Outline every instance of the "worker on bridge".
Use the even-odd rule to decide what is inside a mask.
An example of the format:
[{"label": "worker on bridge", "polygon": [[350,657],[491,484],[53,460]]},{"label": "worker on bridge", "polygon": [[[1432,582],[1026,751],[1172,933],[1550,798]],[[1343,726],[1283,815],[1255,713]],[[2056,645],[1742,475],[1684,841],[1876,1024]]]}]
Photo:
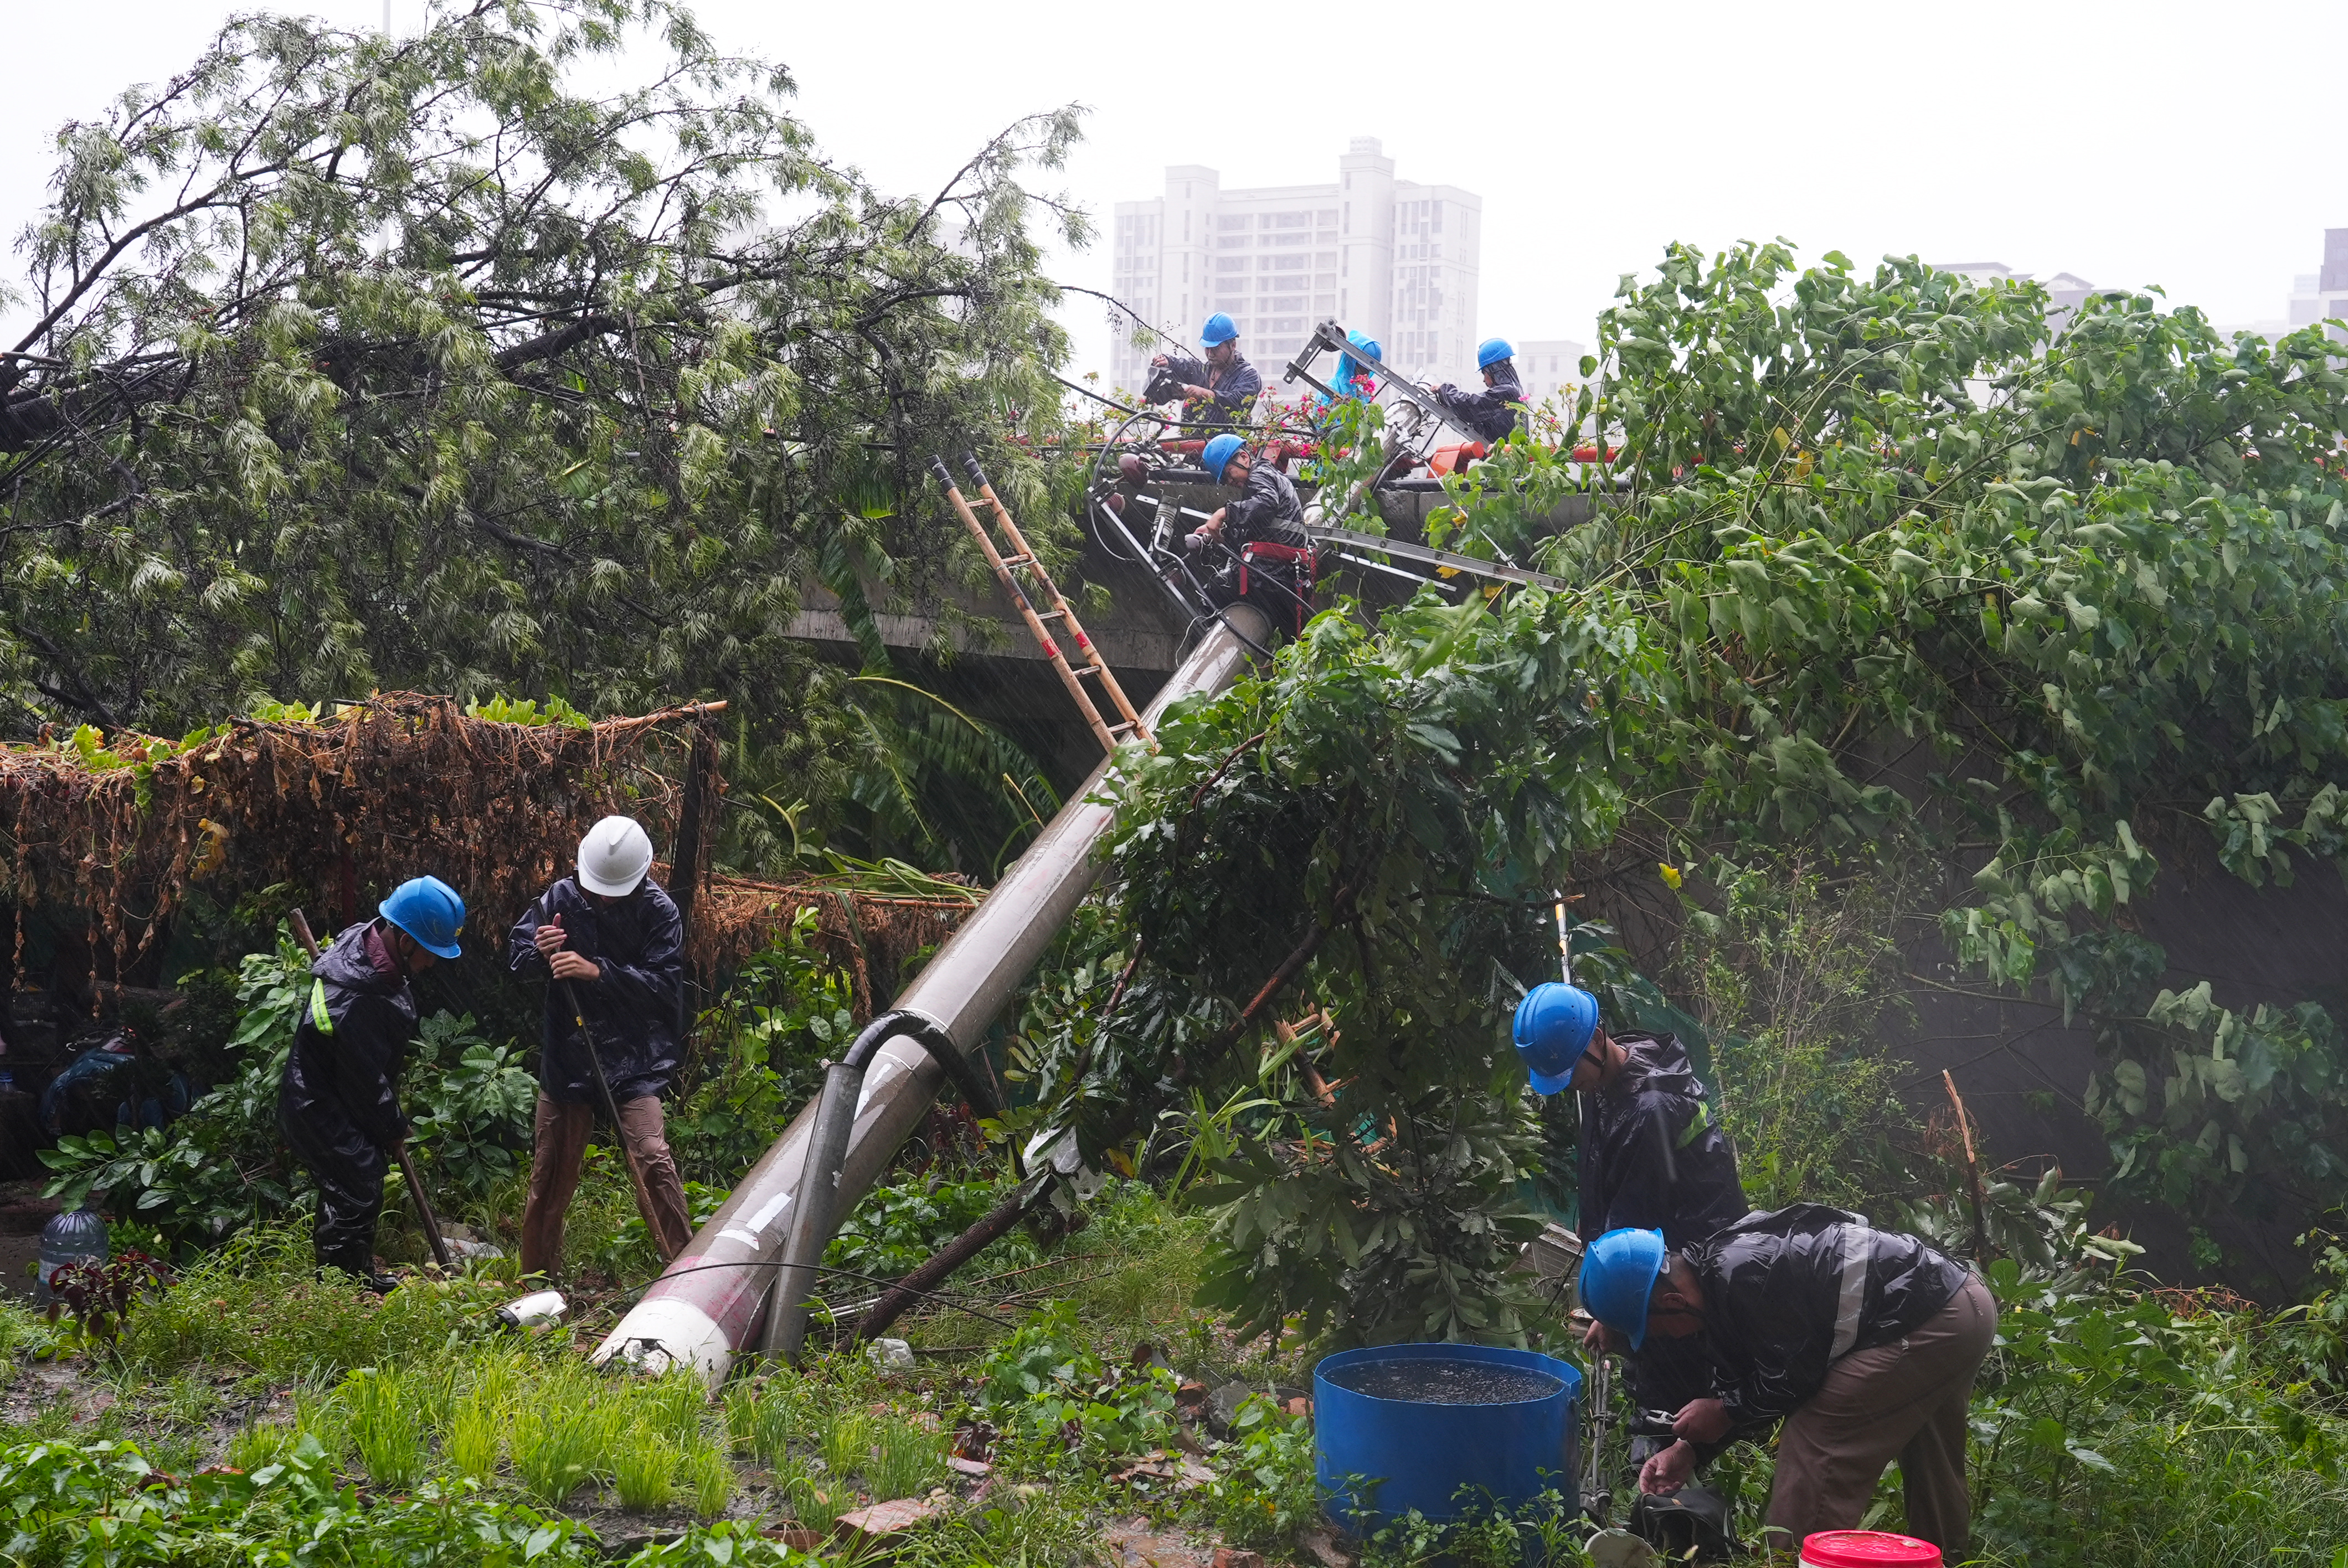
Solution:
[{"label": "worker on bridge", "polygon": [[[574,875],[557,880],[516,922],[510,941],[510,968],[516,976],[551,980],[546,999],[531,1167],[520,1242],[520,1271],[556,1276],[561,1268],[563,1219],[577,1187],[596,1106],[607,1089],[628,1158],[641,1175],[646,1222],[664,1259],[675,1256],[690,1240],[691,1227],[680,1178],[665,1134],[660,1096],[672,1083],[682,1061],[677,1034],[683,995],[683,924],[675,904],[649,875],[654,852],[645,829],[631,818],[613,815],[596,823],[580,842]],[[593,1038],[580,1038],[581,1017]]]},{"label": "worker on bridge", "polygon": [[1180,398],[1188,411],[1185,435],[1205,438],[1248,425],[1264,382],[1255,368],[1238,352],[1238,330],[1229,315],[1219,312],[1209,317],[1200,333],[1205,361],[1180,355],[1159,354],[1151,362],[1154,373],[1144,395],[1150,403],[1160,403]]},{"label": "worker on bridge", "polygon": [[1429,390],[1454,421],[1475,434],[1477,440],[1439,447],[1432,456],[1429,466],[1436,474],[1454,472],[1468,461],[1488,456],[1491,447],[1521,429],[1527,410],[1524,393],[1513,363],[1513,346],[1503,339],[1494,338],[1478,344],[1478,362],[1486,390],[1480,393],[1463,391],[1448,382]]},{"label": "worker on bridge", "polygon": [[1184,541],[1186,555],[1220,559],[1208,589],[1210,600],[1220,606],[1244,600],[1262,610],[1273,625],[1295,635],[1311,617],[1316,563],[1312,539],[1303,526],[1302,503],[1289,477],[1273,465],[1257,460],[1239,436],[1226,433],[1209,440],[1201,457],[1213,482],[1241,487],[1241,497],[1218,509]]},{"label": "worker on bridge", "polygon": [[313,1245],[319,1269],[338,1268],[381,1294],[397,1282],[377,1267],[374,1250],[391,1152],[407,1138],[410,1127],[398,1105],[398,1088],[419,1016],[409,981],[441,959],[457,959],[466,909],[460,895],[436,876],[423,876],[403,883],[380,903],[378,916],[344,929],[309,966],[313,982],[283,1070],[278,1112],[280,1130],[319,1190]]},{"label": "worker on bridge", "polygon": [[[1334,398],[1320,400],[1325,409],[1344,401],[1371,402],[1375,398],[1376,384],[1366,363],[1351,353],[1340,354],[1336,373],[1329,385]],[[1355,329],[1347,333],[1348,343],[1354,348],[1360,349],[1371,360],[1382,360],[1383,353],[1380,343]]]},{"label": "worker on bridge", "polygon": [[1791,1550],[1813,1532],[1859,1527],[1885,1467],[1896,1456],[1901,1467],[1908,1532],[1939,1546],[1950,1563],[1964,1559],[1971,1522],[1966,1465],[1970,1390],[1996,1332],[1997,1308],[1986,1287],[1967,1268],[1911,1236],[1871,1229],[1859,1214],[1806,1203],[1744,1217],[1699,1244],[1673,1248],[1657,1228],[1612,1229],[1591,1244],[1581,1272],[1581,1298],[1596,1317],[1638,1348],[1666,1337],[1700,1343],[1711,1364],[1712,1388],[1674,1412],[1674,1441],[1643,1465],[1639,1485],[1649,1494],[1671,1494],[1735,1437],[1756,1437],[1782,1420],[1766,1525],[1773,1548]]},{"label": "worker on bridge", "polygon": [[[1614,1038],[1602,1026],[1599,1003],[1591,991],[1550,981],[1529,990],[1518,1009],[1511,1032],[1533,1089],[1541,1095],[1577,1091],[1580,1124],[1576,1153],[1579,1235],[1587,1239],[1623,1226],[1658,1230],[1673,1248],[1698,1245],[1749,1212],[1731,1144],[1717,1124],[1686,1050],[1674,1034],[1641,1031]],[[1698,1345],[1666,1339],[1630,1356],[1625,1368],[1635,1398],[1642,1407],[1675,1409],[1706,1391],[1711,1369]],[[1583,1341],[1591,1353],[1628,1353],[1628,1342],[1594,1320]]]}]

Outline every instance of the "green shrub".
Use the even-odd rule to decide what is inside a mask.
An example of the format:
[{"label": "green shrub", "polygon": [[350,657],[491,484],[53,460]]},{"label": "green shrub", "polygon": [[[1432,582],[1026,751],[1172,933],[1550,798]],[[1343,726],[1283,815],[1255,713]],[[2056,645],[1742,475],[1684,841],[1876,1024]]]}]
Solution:
[{"label": "green shrub", "polygon": [[353,1492],[337,1485],[331,1458],[318,1442],[304,1439],[290,1451],[251,1471],[217,1468],[180,1478],[156,1471],[138,1449],[124,1443],[35,1442],[0,1450],[0,1491],[12,1536],[4,1549],[11,1562],[91,1568],[160,1568],[228,1563],[335,1564],[335,1568],[549,1568],[594,1563],[593,1536],[579,1525],[484,1495],[468,1485],[443,1491],[427,1486],[407,1500],[362,1505]]},{"label": "green shrub", "polygon": [[[876,1186],[860,1202],[825,1253],[826,1264],[872,1278],[892,1279],[910,1272],[995,1207],[1009,1189],[994,1178],[946,1183],[915,1176],[901,1184]],[[984,1255],[992,1265],[1008,1269],[1035,1262],[1041,1256],[1030,1236],[1017,1230],[992,1245]]]},{"label": "green shrub", "polygon": [[1110,1366],[1091,1349],[1071,1303],[1058,1302],[1040,1308],[982,1364],[977,1405],[1007,1432],[1038,1442],[1058,1443],[1076,1433],[1073,1446],[1088,1457],[1104,1458],[1160,1447],[1174,1435],[1174,1395],[1180,1380],[1166,1368],[1153,1364]]},{"label": "green shrub", "polygon": [[1218,1477],[1208,1488],[1208,1509],[1216,1527],[1231,1544],[1247,1549],[1285,1543],[1298,1531],[1322,1520],[1322,1501],[1316,1479],[1313,1430],[1309,1417],[1289,1415],[1270,1399],[1255,1395],[1243,1401],[1233,1422],[1232,1447],[1217,1456]]},{"label": "green shrub", "polygon": [[[817,913],[803,907],[770,947],[744,964],[716,1006],[700,1014],[696,1030],[702,1043],[667,1118],[667,1135],[684,1176],[722,1185],[731,1184],[766,1151],[800,1105],[820,1086],[823,1059],[837,1055],[853,1033],[850,979],[826,958],[817,942]],[[715,1065],[703,1076],[703,1062]]]}]

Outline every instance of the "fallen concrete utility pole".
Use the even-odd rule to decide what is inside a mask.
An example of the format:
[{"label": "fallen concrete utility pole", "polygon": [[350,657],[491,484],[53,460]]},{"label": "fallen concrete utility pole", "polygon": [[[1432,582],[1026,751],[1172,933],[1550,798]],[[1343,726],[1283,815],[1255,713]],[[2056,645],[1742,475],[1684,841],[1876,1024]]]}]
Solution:
[{"label": "fallen concrete utility pole", "polygon": [[[618,1356],[653,1373],[691,1364],[713,1387],[725,1378],[735,1354],[755,1345],[778,1273],[808,1152],[816,1106],[809,1104],[736,1185],[729,1198],[592,1354],[597,1365]],[[966,1052],[974,1047],[1098,876],[1094,850],[1113,815],[1097,801],[1113,760],[1097,769],[897,1000],[899,1009],[930,1018]],[[843,1217],[879,1178],[946,1081],[945,1071],[917,1040],[900,1037],[880,1047],[864,1072],[839,1176],[825,1207]],[[1144,724],[1153,731],[1166,706],[1183,696],[1223,690],[1239,678],[1252,646],[1268,641],[1270,627],[1253,608],[1240,604],[1206,626],[1200,641],[1145,711]]]}]

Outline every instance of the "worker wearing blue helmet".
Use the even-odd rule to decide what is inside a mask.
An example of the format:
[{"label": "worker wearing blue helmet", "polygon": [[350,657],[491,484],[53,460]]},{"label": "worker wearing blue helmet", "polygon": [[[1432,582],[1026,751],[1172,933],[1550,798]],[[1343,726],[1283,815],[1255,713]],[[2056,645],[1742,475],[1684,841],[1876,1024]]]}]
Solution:
[{"label": "worker wearing blue helmet", "polygon": [[1144,395],[1152,404],[1181,399],[1186,408],[1186,436],[1205,436],[1246,425],[1263,386],[1262,377],[1238,351],[1238,330],[1229,314],[1217,313],[1207,319],[1201,333],[1204,361],[1179,354],[1159,354],[1152,359],[1153,374]]},{"label": "worker wearing blue helmet", "polygon": [[1673,1247],[1656,1228],[1621,1227],[1596,1236],[1585,1255],[1579,1283],[1581,1302],[1599,1322],[1645,1358],[1670,1346],[1686,1347],[1705,1372],[1701,1387],[1663,1399],[1640,1399],[1672,1412],[1674,1440],[1643,1460],[1639,1485],[1648,1494],[1673,1494],[1732,1440],[1761,1437],[1780,1421],[1766,1530],[1776,1548],[1793,1548],[1815,1532],[1859,1527],[1890,1461],[1900,1463],[1907,1532],[1941,1548],[1947,1562],[1965,1559],[1971,1503],[1966,1468],[1971,1389],[1994,1337],[1999,1312],[1988,1289],[1962,1265],[1912,1236],[1874,1229],[1859,1215],[1812,1203],[1745,1215],[1702,1242]]},{"label": "worker wearing blue helmet", "polygon": [[1219,508],[1183,541],[1187,556],[1210,573],[1204,586],[1210,600],[1219,607],[1244,600],[1263,610],[1272,625],[1293,636],[1312,614],[1316,564],[1312,538],[1303,527],[1302,504],[1291,478],[1272,463],[1257,461],[1239,435],[1224,432],[1205,443],[1201,459],[1212,482],[1240,487],[1241,498]]},{"label": "worker wearing blue helmet", "polygon": [[1656,1228],[1674,1245],[1692,1245],[1749,1211],[1728,1141],[1717,1127],[1685,1049],[1673,1034],[1640,1031],[1616,1039],[1602,1027],[1596,998],[1576,986],[1550,982],[1529,990],[1515,1014],[1514,1040],[1537,1093],[1579,1091],[1581,1132],[1577,1153],[1580,1233],[1587,1237],[1624,1226]]},{"label": "worker wearing blue helmet", "polygon": [[320,1269],[337,1268],[375,1290],[386,1291],[396,1282],[375,1265],[374,1245],[391,1152],[409,1132],[398,1102],[398,1085],[418,1019],[410,980],[442,959],[456,959],[467,912],[462,897],[437,876],[406,881],[381,902],[376,917],[344,929],[311,963],[311,984],[281,1078],[279,1127],[319,1191],[313,1246]]},{"label": "worker wearing blue helmet", "polygon": [[1504,338],[1485,339],[1478,349],[1478,364],[1486,390],[1481,393],[1466,392],[1447,382],[1431,390],[1448,414],[1487,443],[1500,442],[1521,428],[1527,401],[1513,363],[1514,347]]},{"label": "worker wearing blue helmet", "polygon": [[[1625,1227],[1653,1230],[1674,1246],[1695,1245],[1745,1215],[1748,1210],[1730,1143],[1716,1124],[1685,1049],[1673,1034],[1642,1031],[1614,1038],[1602,1026],[1596,997],[1576,986],[1550,982],[1532,989],[1518,1009],[1512,1034],[1535,1091],[1543,1095],[1576,1090],[1580,1117],[1577,1150],[1578,1233],[1586,1239]],[[1625,1371],[1641,1405],[1673,1409],[1703,1391],[1709,1373],[1698,1346],[1668,1340],[1631,1354]],[[1592,1353],[1627,1349],[1600,1325],[1590,1328],[1584,1343]]]}]

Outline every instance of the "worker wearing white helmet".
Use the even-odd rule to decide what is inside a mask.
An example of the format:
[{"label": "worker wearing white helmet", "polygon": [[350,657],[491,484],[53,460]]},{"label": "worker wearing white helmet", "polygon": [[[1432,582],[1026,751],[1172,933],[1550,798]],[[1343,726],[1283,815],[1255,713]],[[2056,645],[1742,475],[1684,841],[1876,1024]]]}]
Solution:
[{"label": "worker wearing white helmet", "polygon": [[580,1179],[586,1143],[599,1109],[616,1119],[648,1225],[664,1258],[674,1256],[691,1238],[683,1185],[665,1137],[660,1096],[672,1083],[682,1058],[677,1032],[683,986],[683,927],[677,907],[649,875],[654,853],[649,836],[635,820],[613,815],[596,823],[580,841],[575,874],[557,880],[515,923],[508,949],[510,970],[523,979],[548,980],[532,1165],[521,1237],[521,1271],[560,1276],[563,1220]]}]

